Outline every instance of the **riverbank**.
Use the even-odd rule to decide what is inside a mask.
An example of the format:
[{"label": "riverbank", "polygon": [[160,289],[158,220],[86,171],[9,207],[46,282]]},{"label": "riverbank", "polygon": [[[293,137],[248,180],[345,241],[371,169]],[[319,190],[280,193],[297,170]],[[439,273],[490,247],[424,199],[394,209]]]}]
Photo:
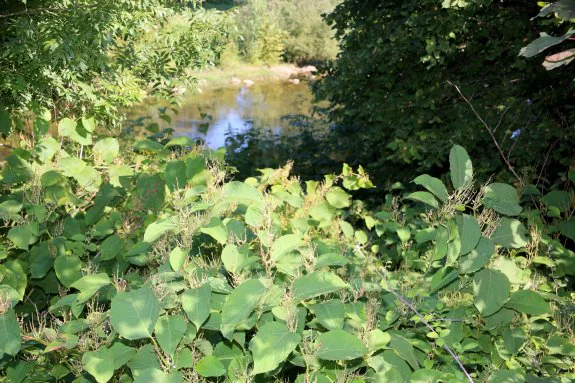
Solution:
[{"label": "riverbank", "polygon": [[296,84],[303,80],[314,81],[317,77],[317,69],[312,66],[299,67],[292,64],[282,64],[270,66],[242,64],[237,66],[220,68],[215,68],[191,73],[196,78],[201,89],[208,89],[219,88],[229,86],[243,86],[250,87],[255,84],[259,83],[280,81]]}]

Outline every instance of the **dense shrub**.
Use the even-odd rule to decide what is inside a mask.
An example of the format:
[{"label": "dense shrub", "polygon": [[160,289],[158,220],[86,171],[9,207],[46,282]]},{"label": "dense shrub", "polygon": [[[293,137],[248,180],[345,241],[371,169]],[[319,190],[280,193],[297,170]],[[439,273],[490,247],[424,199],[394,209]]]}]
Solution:
[{"label": "dense shrub", "polygon": [[[350,198],[349,191],[373,187],[362,167],[355,171],[346,165],[340,175],[328,175],[320,182],[290,177],[290,167],[262,170],[259,176],[226,183],[221,152],[206,151],[188,139],[157,134],[128,144],[123,137],[102,137],[82,147],[77,136],[44,137],[37,146],[15,151],[2,169],[0,213],[3,224],[0,234],[0,374],[6,382],[46,381],[103,382],[263,381],[336,381],[360,383],[370,381],[538,381],[539,377],[563,383],[574,379],[573,279],[575,275],[574,253],[562,245],[567,239],[574,240],[573,192],[556,190],[539,198],[536,188],[517,189],[498,182],[476,189],[471,161],[461,146],[450,149],[451,187],[426,174],[413,180],[425,191],[387,197],[380,209],[367,210],[361,201]],[[65,131],[77,130],[76,120],[59,121]]]}]

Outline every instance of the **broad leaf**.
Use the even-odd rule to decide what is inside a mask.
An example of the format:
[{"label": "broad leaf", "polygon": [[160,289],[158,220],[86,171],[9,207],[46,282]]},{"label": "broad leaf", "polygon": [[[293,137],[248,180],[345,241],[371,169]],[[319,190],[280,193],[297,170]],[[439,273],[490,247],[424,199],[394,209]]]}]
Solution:
[{"label": "broad leaf", "polygon": [[250,345],[254,361],[253,375],[275,370],[282,362],[286,361],[291,352],[297,347],[301,340],[301,336],[296,333],[290,332],[285,325],[277,322],[267,322],[260,328],[255,337],[251,340]]},{"label": "broad leaf", "polygon": [[175,352],[187,329],[187,325],[182,315],[163,315],[157,321],[154,332],[157,340],[162,350],[172,357],[174,357]]},{"label": "broad leaf", "polygon": [[317,340],[318,350],[315,355],[320,359],[329,360],[350,360],[362,357],[368,351],[366,346],[354,335],[344,330],[332,330],[318,336]]},{"label": "broad leaf", "polygon": [[199,329],[208,318],[210,314],[212,290],[209,283],[205,283],[202,287],[187,290],[181,295],[182,307],[190,321]]},{"label": "broad leaf", "polygon": [[14,356],[20,352],[21,344],[21,335],[20,326],[14,310],[8,310],[0,315],[0,339],[2,340],[0,343],[0,357],[4,354]]},{"label": "broad leaf", "polygon": [[481,237],[481,230],[479,224],[475,218],[468,215],[464,214],[457,217],[457,225],[459,233],[459,239],[461,243],[460,255],[465,255],[472,251],[477,245]]},{"label": "broad leaf", "polygon": [[415,200],[416,201],[424,203],[436,209],[437,209],[439,208],[439,204],[435,198],[431,193],[420,191],[416,192],[414,192],[406,196],[405,199]]},{"label": "broad leaf", "polygon": [[435,195],[440,201],[444,202],[444,203],[448,201],[449,197],[448,191],[443,183],[440,179],[425,174],[417,177],[412,181],[418,185],[422,186]]},{"label": "broad leaf", "polygon": [[82,361],[84,370],[94,377],[98,383],[106,383],[113,377],[114,371],[114,364],[113,355],[111,351],[105,347],[101,347],[96,351],[90,351],[83,354]]},{"label": "broad leaf", "polygon": [[294,281],[292,291],[294,301],[300,301],[305,300],[324,294],[332,293],[348,286],[341,278],[334,274],[329,272],[322,272],[316,271],[299,278]]},{"label": "broad leaf", "polygon": [[494,210],[499,213],[511,216],[515,216],[522,212],[522,208],[519,204],[520,200],[516,189],[511,185],[500,183],[492,183],[483,189],[484,194],[483,201],[485,206]]},{"label": "broad leaf", "polygon": [[519,290],[511,295],[509,300],[506,304],[506,306],[517,311],[527,314],[532,315],[537,315],[550,314],[552,313],[550,305],[540,296],[537,292],[529,290]]},{"label": "broad leaf", "polygon": [[454,145],[451,150],[449,155],[450,169],[450,173],[453,186],[455,189],[459,189],[463,187],[471,184],[473,177],[473,169],[471,161],[467,153],[464,148],[458,145]]},{"label": "broad leaf", "polygon": [[230,339],[234,329],[239,324],[248,318],[257,305],[259,300],[267,290],[267,287],[258,279],[251,279],[244,282],[234,289],[232,293],[228,297],[222,309],[221,326],[224,337]]},{"label": "broad leaf", "polygon": [[216,357],[211,355],[207,355],[200,359],[196,364],[194,368],[198,374],[205,378],[214,377],[218,377],[224,375],[227,371],[221,361]]},{"label": "broad leaf", "polygon": [[504,218],[500,221],[499,225],[490,238],[497,244],[507,248],[520,248],[525,247],[528,243],[528,239],[526,235],[527,231],[521,222],[515,219]]},{"label": "broad leaf", "polygon": [[160,305],[151,288],[144,287],[137,290],[126,292],[120,292],[112,299],[111,306],[111,322],[114,329],[123,337],[130,340],[134,340],[151,337],[159,315]]},{"label": "broad leaf", "polygon": [[459,272],[465,274],[472,273],[480,269],[488,263],[492,256],[495,252],[495,246],[494,242],[490,239],[485,237],[481,237],[476,247],[468,254],[460,258],[459,267]]},{"label": "broad leaf", "polygon": [[494,270],[485,269],[475,274],[473,281],[474,305],[482,316],[488,316],[498,311],[505,303],[509,297],[510,291],[510,284],[508,278],[501,272]]}]

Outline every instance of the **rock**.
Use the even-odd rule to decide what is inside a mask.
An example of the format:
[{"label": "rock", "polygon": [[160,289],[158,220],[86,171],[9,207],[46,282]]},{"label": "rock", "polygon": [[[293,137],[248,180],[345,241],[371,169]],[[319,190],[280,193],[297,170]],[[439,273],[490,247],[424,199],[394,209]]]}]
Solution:
[{"label": "rock", "polygon": [[296,85],[300,84],[300,80],[296,78],[292,79],[289,79],[288,82],[292,84]]},{"label": "rock", "polygon": [[314,66],[309,65],[307,66],[301,67],[300,70],[301,73],[312,73],[317,72],[317,68]]},{"label": "rock", "polygon": [[244,86],[247,88],[249,88],[254,85],[254,81],[247,79],[243,81]]},{"label": "rock", "polygon": [[233,77],[230,81],[231,85],[237,86],[241,84],[242,83],[241,79],[237,78],[238,77]]}]

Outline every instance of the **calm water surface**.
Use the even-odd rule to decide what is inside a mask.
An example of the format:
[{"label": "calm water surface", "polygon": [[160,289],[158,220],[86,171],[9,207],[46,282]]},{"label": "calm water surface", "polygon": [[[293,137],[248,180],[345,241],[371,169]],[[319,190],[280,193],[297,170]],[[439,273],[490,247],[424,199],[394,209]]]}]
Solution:
[{"label": "calm water surface", "polygon": [[[181,107],[178,115],[174,116],[171,126],[174,130],[176,136],[186,135],[192,138],[203,138],[208,146],[214,149],[225,145],[227,136],[231,134],[243,133],[250,129],[260,129],[266,133],[278,135],[287,134],[293,129],[283,117],[295,114],[303,114],[310,115],[312,111],[312,94],[307,83],[293,84],[276,82],[256,84],[249,88],[243,87],[230,87],[218,89],[209,89],[197,94],[188,95]],[[149,106],[148,114],[153,114],[153,106]]]}]

